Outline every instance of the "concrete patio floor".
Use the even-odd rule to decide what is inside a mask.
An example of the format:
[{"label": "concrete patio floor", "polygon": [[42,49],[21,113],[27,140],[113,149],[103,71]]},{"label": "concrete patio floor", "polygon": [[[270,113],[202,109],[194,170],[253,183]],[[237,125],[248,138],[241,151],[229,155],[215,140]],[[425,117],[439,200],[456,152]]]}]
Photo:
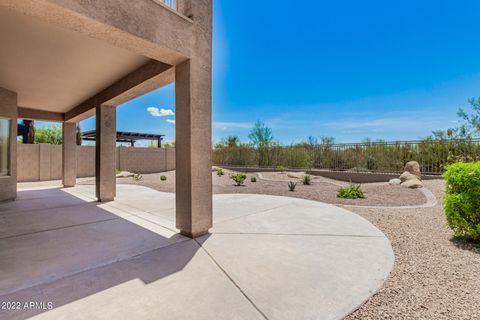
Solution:
[{"label": "concrete patio floor", "polygon": [[[0,319],[23,319],[34,316],[39,319],[341,319],[359,306],[382,286],[393,266],[394,256],[389,240],[376,228],[364,219],[346,210],[322,203],[292,198],[249,194],[219,195],[214,196],[214,227],[211,234],[192,240],[179,235],[174,226],[174,195],[134,185],[117,185],[117,201],[105,204],[95,203],[94,186],[82,185],[70,189],[50,188],[44,184],[40,187],[20,191],[16,202],[0,203],[0,302],[20,302],[18,310],[0,310]],[[49,302],[55,308],[49,311]],[[37,302],[36,307],[27,302]]]}]

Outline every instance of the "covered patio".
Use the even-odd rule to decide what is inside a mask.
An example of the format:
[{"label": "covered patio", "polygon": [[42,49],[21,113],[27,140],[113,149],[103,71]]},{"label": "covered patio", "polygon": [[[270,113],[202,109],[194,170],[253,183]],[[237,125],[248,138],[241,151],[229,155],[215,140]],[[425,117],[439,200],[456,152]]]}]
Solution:
[{"label": "covered patio", "polygon": [[227,319],[235,315],[235,319],[341,319],[375,293],[383,284],[393,265],[393,254],[389,241],[378,229],[362,218],[341,208],[312,201],[282,197],[245,194],[244,195],[214,195],[214,225],[210,234],[193,240],[181,235],[175,227],[175,195],[133,185],[118,185],[116,201],[106,203],[97,203],[94,186],[79,184],[73,188],[63,189],[59,183],[21,183],[17,201],[0,204],[0,259],[2,266],[0,281],[0,300],[21,303],[19,310],[0,310],[1,319],[23,319],[36,315],[40,319],[141,319]]}]

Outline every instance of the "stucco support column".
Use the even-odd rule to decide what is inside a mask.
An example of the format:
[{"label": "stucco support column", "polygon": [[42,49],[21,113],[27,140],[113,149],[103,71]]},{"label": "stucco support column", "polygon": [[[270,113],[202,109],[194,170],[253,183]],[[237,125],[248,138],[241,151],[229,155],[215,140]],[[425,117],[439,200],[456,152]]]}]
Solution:
[{"label": "stucco support column", "polygon": [[63,159],[62,166],[62,179],[64,187],[74,187],[76,182],[76,152],[77,148],[76,141],[76,123],[69,123],[63,122],[62,141],[62,155]]},{"label": "stucco support column", "polygon": [[176,225],[182,234],[191,237],[196,237],[207,233],[212,226],[212,177],[211,168],[212,164],[211,153],[211,72],[195,61],[190,60],[176,66]]},{"label": "stucco support column", "polygon": [[101,105],[96,107],[96,182],[96,198],[101,202],[113,201],[116,195],[116,177],[115,173],[116,139],[116,106]]},{"label": "stucco support column", "polygon": [[17,97],[17,93],[8,90],[0,87],[0,116],[4,125],[6,120],[8,124],[8,130],[6,130],[7,126],[0,129],[9,131],[10,138],[8,142],[6,138],[2,143],[2,150],[0,150],[0,154],[3,170],[5,170],[4,166],[8,166],[8,173],[3,171],[0,177],[0,201],[11,200],[15,200],[17,193],[17,120],[18,114]]}]

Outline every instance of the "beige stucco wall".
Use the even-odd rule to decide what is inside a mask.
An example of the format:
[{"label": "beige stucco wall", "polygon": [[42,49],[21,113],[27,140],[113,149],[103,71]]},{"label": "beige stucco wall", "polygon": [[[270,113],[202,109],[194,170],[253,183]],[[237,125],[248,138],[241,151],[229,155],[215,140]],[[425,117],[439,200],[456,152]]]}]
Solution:
[{"label": "beige stucco wall", "polygon": [[0,117],[10,119],[11,121],[10,138],[10,175],[5,177],[0,177],[0,201],[11,200],[16,198],[17,185],[16,184],[17,170],[16,159],[17,145],[16,141],[17,131],[17,116],[18,112],[17,103],[17,94],[11,91],[1,88],[0,89]]},{"label": "beige stucco wall", "polygon": [[[62,178],[62,147],[57,145],[41,144],[19,144],[17,158],[18,178],[18,182],[58,180]],[[151,173],[167,171],[175,169],[175,148],[163,148],[159,149],[151,148],[136,148],[118,147],[116,150],[117,169],[137,173]],[[95,176],[95,146],[77,146],[77,178]]]}]

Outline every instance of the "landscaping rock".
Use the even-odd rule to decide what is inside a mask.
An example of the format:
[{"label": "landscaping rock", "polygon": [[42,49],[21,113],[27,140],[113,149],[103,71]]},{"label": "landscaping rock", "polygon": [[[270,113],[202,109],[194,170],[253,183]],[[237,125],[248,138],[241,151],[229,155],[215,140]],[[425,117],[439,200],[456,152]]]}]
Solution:
[{"label": "landscaping rock", "polygon": [[400,179],[402,183],[408,180],[419,180],[419,178],[415,175],[411,173],[406,171],[407,172],[402,173],[399,178]]},{"label": "landscaping rock", "polygon": [[126,171],[122,171],[115,176],[118,178],[123,178],[132,177],[136,174]]},{"label": "landscaping rock", "polygon": [[287,177],[291,178],[302,179],[303,177],[306,173],[304,172],[287,172]]},{"label": "landscaping rock", "polygon": [[419,179],[421,180],[421,175],[420,166],[418,162],[414,161],[409,161],[411,162],[406,163],[404,170],[406,172],[408,172],[414,175]]},{"label": "landscaping rock", "polygon": [[423,186],[423,182],[418,179],[409,179],[411,180],[407,180],[401,184],[401,186],[412,189],[422,188]]},{"label": "landscaping rock", "polygon": [[400,179],[396,178],[392,179],[389,181],[390,186],[391,185],[400,185],[402,182]]}]

